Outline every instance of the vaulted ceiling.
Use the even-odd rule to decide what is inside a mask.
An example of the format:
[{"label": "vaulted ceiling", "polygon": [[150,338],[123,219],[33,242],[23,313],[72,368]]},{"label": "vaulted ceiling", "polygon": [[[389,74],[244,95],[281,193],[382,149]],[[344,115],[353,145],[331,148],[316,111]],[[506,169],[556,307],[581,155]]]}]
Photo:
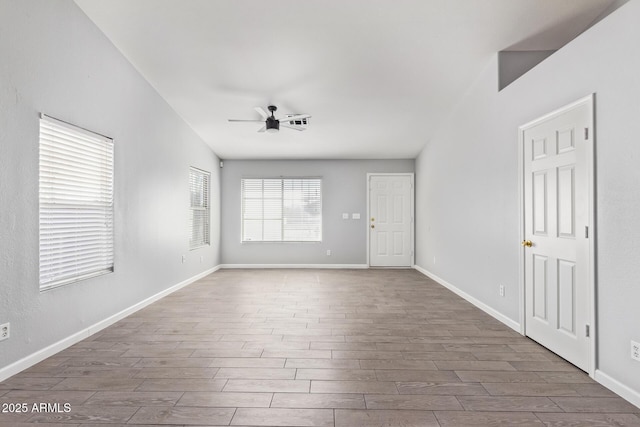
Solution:
[{"label": "vaulted ceiling", "polygon": [[[501,49],[547,50],[560,48],[590,25],[615,0],[164,0],[75,0],[84,11],[170,105],[223,159],[305,158],[310,159],[361,158],[412,158],[417,155],[477,76]],[[279,113],[307,113],[312,115],[306,131],[283,129],[278,133],[258,133],[259,123],[229,123],[228,118],[261,119],[253,107],[277,104]]]}]

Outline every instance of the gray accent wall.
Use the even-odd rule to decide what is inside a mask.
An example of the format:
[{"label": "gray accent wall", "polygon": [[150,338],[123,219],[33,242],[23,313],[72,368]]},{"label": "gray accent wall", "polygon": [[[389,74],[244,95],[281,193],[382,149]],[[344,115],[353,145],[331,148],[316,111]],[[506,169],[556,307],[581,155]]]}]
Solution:
[{"label": "gray accent wall", "polygon": [[[450,117],[416,160],[417,214],[417,264],[513,320],[519,322],[519,269],[518,127],[530,121],[592,93],[596,93],[596,178],[597,298],[598,370],[614,380],[640,394],[640,364],[630,358],[630,340],[640,342],[640,243],[640,62],[638,47],[640,43],[640,2],[634,1],[624,5],[501,91],[497,92],[498,58],[494,56]],[[506,297],[499,297],[499,284],[506,287]]]},{"label": "gray accent wall", "polygon": [[[0,343],[0,369],[61,340],[219,264],[220,172],[217,158],[210,149],[168,105],[72,1],[48,0],[11,1],[0,0],[0,323],[11,322],[11,338]],[[114,138],[115,150],[115,272],[44,292],[39,292],[38,257],[38,148],[40,112]],[[188,248],[189,166],[194,166],[211,172],[212,227],[211,246],[190,252]]]},{"label": "gray accent wall", "polygon": [[[367,173],[414,172],[414,159],[404,160],[225,160],[222,172],[222,232],[223,264],[366,264],[367,213],[366,198],[367,186],[366,179]],[[301,176],[322,177],[322,193],[323,235],[322,242],[289,243],[285,242],[241,242],[241,179],[245,177],[303,177]],[[361,220],[342,219],[342,213],[360,213]],[[277,138],[277,135],[264,134],[265,144],[269,144],[269,138]],[[326,255],[326,250],[331,250],[331,256]]]}]

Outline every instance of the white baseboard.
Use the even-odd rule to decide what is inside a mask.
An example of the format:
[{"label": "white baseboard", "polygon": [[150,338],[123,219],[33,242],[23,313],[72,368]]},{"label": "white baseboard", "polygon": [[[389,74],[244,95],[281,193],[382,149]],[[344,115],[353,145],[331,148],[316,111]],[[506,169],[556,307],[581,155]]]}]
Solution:
[{"label": "white baseboard", "polygon": [[223,269],[366,269],[370,267],[366,264],[222,264],[219,266]]},{"label": "white baseboard", "polygon": [[220,269],[220,264],[168,288],[111,316],[38,351],[15,362],[1,369],[0,370],[0,382],[8,378],[75,344],[139,310],[180,289]]},{"label": "white baseboard", "polygon": [[520,324],[501,313],[470,295],[448,282],[425,269],[415,264],[413,268],[456,294],[483,311],[517,332],[521,333],[520,328]]},{"label": "white baseboard", "polygon": [[[415,269],[461,297],[511,328],[520,334],[520,324],[507,317],[463,291],[427,270],[417,265],[413,265]],[[600,370],[596,368],[594,379],[599,383],[620,396],[634,405],[640,408],[640,393],[606,374]]]},{"label": "white baseboard", "polygon": [[640,392],[634,390],[617,380],[611,377],[600,370],[596,368],[595,375],[595,380],[607,388],[612,391],[639,408],[640,408]]}]

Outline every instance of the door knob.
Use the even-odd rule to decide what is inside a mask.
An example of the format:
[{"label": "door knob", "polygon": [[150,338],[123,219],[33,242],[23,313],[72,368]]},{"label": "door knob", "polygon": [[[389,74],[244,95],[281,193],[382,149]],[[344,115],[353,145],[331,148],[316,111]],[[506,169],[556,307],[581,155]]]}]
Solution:
[{"label": "door knob", "polygon": [[522,241],[521,245],[525,247],[532,247],[533,245],[532,241],[528,240],[523,240],[525,241]]},{"label": "door knob", "polygon": [[371,227],[373,230],[375,227],[375,225],[372,224]]},{"label": "door knob", "polygon": [[373,217],[372,216],[371,221],[375,221],[375,218]]}]

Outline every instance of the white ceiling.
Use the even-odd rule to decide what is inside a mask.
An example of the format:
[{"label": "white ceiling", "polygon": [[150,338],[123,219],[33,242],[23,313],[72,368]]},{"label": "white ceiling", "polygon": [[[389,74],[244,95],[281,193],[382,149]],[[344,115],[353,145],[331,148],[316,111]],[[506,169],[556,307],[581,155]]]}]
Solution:
[{"label": "white ceiling", "polygon": [[[614,0],[145,0],[75,0],[85,12],[186,122],[224,159],[299,158],[313,159],[356,158],[414,158],[496,52],[509,48],[555,50],[584,30]],[[252,107],[277,104],[279,113],[307,113],[313,115],[305,132],[283,129],[277,134],[257,133],[260,123],[228,123],[227,118],[260,119]]]}]

